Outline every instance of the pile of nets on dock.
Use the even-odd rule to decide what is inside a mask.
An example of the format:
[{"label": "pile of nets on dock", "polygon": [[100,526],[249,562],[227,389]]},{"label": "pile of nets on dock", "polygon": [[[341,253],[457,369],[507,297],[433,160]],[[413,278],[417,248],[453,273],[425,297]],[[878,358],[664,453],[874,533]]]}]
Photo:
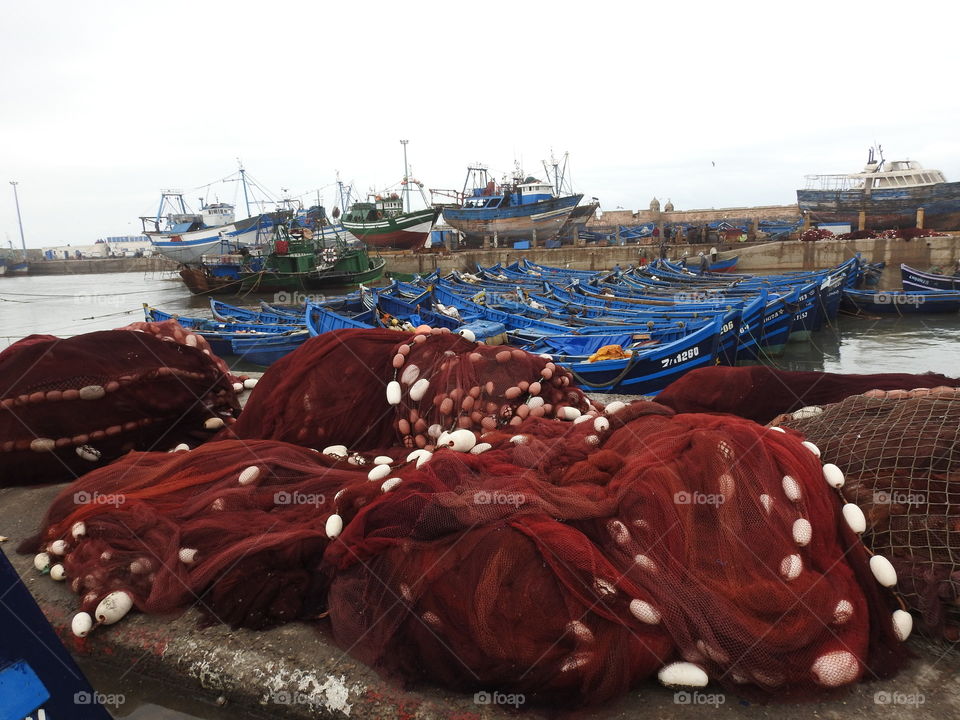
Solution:
[{"label": "pile of nets on dock", "polygon": [[728,413],[763,423],[769,422],[781,414],[795,411],[807,406],[818,406],[839,402],[848,397],[874,390],[908,390],[917,388],[960,387],[960,380],[935,373],[916,374],[904,373],[858,374],[788,371],[765,366],[733,367],[717,366],[692,370],[667,387],[657,397],[657,402],[668,406],[681,413],[701,412]]},{"label": "pile of nets on dock", "polygon": [[[82,601],[73,627],[78,636],[119,619],[131,606],[157,614],[195,606],[211,620],[252,628],[323,616],[338,644],[385,673],[467,690],[496,688],[557,705],[602,702],[656,674],[667,685],[701,686],[712,680],[738,695],[780,700],[814,697],[865,678],[886,677],[898,667],[912,622],[891,593],[897,575],[884,557],[871,555],[835,491],[843,472],[820,462],[818,449],[793,432],[767,428],[743,418],[679,413],[653,402],[592,404],[548,358],[472,343],[449,333],[406,335],[373,330],[327,332],[275,364],[259,383],[238,422],[223,429],[215,441],[185,452],[129,454],[70,485],[53,503],[39,533],[22,548],[38,553],[36,565],[66,579]],[[76,503],[78,493],[116,502]]]},{"label": "pile of nets on dock", "polygon": [[911,607],[921,613],[923,630],[953,642],[960,640],[960,390],[943,386],[928,389],[871,391],[822,408],[811,408],[778,420],[785,427],[795,428],[819,446],[825,460],[843,467],[848,480],[843,495],[864,510],[868,525],[868,542],[874,550],[889,557],[901,579],[900,588]]},{"label": "pile of nets on dock", "polygon": [[173,337],[178,325],[140,323],[137,329],[94,332],[64,339],[46,335],[31,335],[0,352],[0,486],[69,480],[134,449],[169,448],[181,443],[195,444],[209,438],[239,411],[233,379],[226,375],[223,361],[211,355],[202,338],[194,337],[193,347]]}]

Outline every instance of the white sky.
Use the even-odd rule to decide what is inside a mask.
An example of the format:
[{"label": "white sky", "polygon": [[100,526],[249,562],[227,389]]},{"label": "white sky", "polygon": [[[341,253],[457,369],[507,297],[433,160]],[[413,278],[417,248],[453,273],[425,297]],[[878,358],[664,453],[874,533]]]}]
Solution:
[{"label": "white sky", "polygon": [[[323,201],[333,207],[335,171],[361,191],[397,182],[403,174],[401,138],[408,139],[412,173],[431,188],[460,188],[469,163],[483,162],[499,175],[521,160],[528,173],[542,176],[541,160],[568,151],[574,190],[599,198],[604,209],[646,207],[652,197],[671,198],[678,209],[791,203],[806,174],[858,171],[872,142],[880,142],[888,159],[913,158],[960,181],[960,92],[956,90],[958,5],[944,1],[660,2],[425,2],[157,1],[91,2],[0,0],[0,242],[20,244],[10,180],[17,180],[28,246],[91,243],[99,237],[140,232],[138,217],[156,211],[161,187],[193,188],[235,172],[237,158],[269,189],[289,188],[294,196],[323,188]],[[221,188],[220,200],[239,202],[235,185]]]}]

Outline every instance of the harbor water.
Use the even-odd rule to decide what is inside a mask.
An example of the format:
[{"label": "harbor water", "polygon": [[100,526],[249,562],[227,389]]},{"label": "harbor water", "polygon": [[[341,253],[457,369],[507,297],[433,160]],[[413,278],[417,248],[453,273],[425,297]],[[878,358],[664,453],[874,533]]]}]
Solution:
[{"label": "harbor water", "polygon": [[[0,350],[28,334],[39,333],[66,337],[92,331],[116,328],[143,319],[142,303],[176,314],[210,317],[209,298],[190,295],[176,274],[115,273],[98,275],[61,275],[2,278],[0,286]],[[811,342],[789,343],[785,355],[768,361],[782,369],[854,373],[904,372],[936,372],[952,376],[958,375],[957,349],[960,345],[960,314],[856,317],[842,314],[834,324],[814,334]],[[287,304],[304,299],[281,294],[222,298],[232,304],[256,306],[260,299]],[[245,366],[228,357],[227,362],[242,372],[261,368]],[[882,287],[895,287],[891,278],[884,277]]]}]

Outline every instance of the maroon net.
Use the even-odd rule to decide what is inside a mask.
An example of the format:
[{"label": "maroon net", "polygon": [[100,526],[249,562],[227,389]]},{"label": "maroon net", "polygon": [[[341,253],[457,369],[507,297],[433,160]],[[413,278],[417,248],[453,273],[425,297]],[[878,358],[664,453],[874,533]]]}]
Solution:
[{"label": "maroon net", "polygon": [[0,353],[0,485],[69,480],[132,449],[170,448],[181,442],[195,444],[208,438],[239,408],[233,388],[211,357],[196,348],[158,339],[147,333],[127,331],[100,331],[66,339],[33,335],[10,346]]},{"label": "maroon net", "polygon": [[[698,684],[698,672],[738,694],[781,699],[808,697],[842,685],[892,673],[902,654],[893,621],[894,599],[872,576],[867,549],[840,516],[838,496],[826,485],[819,459],[795,437],[738,418],[676,414],[657,403],[639,402],[601,414],[544,358],[476,345],[446,333],[413,338],[386,331],[340,331],[313,339],[269,370],[240,419],[216,441],[183,453],[132,453],[76,482],[53,503],[40,534],[27,547],[60,555],[85,611],[93,611],[109,591],[125,591],[141,611],[166,612],[196,605],[212,619],[255,628],[324,614],[337,643],[386,673],[463,689],[498,688],[552,704],[601,702],[659,671],[666,682]],[[284,440],[325,449],[321,454]]]},{"label": "maroon net", "polygon": [[692,370],[670,385],[657,396],[657,402],[668,406],[679,412],[717,412],[728,413],[766,423],[782,413],[791,412],[806,406],[822,405],[839,402],[850,395],[858,395],[873,389],[888,390],[922,388],[941,386],[960,387],[960,380],[933,373],[918,374],[900,373],[866,374],[846,374],[787,371],[765,366],[737,367],[717,366]]},{"label": "maroon net", "polygon": [[241,382],[246,379],[246,375],[234,375],[225,361],[213,352],[210,344],[204,336],[184,328],[173,318],[162,322],[134,322],[117,329],[140,331],[150,334],[160,339],[170,339],[187,346],[196,348],[209,357],[219,370],[232,382]]},{"label": "maroon net", "polygon": [[824,460],[843,467],[848,479],[842,493],[864,510],[869,528],[867,541],[874,550],[889,557],[901,578],[899,586],[910,606],[922,614],[922,629],[954,642],[960,639],[960,391],[950,387],[901,391],[875,391],[824,407],[820,414],[814,408],[779,420],[780,424],[801,431],[821,448]]}]

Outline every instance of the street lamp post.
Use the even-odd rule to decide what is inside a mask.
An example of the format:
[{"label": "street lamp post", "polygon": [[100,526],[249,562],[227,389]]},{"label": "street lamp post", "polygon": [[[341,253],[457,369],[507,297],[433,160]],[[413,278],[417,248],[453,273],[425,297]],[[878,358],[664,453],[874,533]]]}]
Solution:
[{"label": "street lamp post", "polygon": [[10,183],[13,187],[17,214],[23,252],[23,259],[25,263],[27,259],[27,252],[19,205],[17,189],[18,181],[10,181]]}]

